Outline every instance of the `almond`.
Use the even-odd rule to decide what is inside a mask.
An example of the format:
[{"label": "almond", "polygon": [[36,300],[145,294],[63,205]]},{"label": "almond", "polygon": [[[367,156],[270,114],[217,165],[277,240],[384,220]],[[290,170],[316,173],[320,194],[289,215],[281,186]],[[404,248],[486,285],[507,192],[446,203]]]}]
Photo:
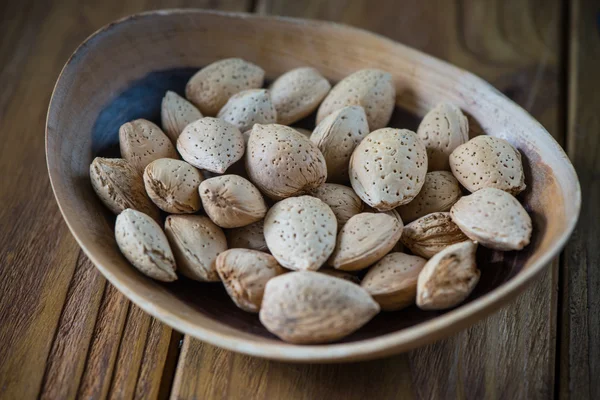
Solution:
[{"label": "almond", "polygon": [[277,78],[269,88],[275,109],[277,110],[277,123],[284,125],[289,125],[311,114],[318,106],[330,90],[331,86],[327,80],[314,68],[306,67],[291,70]]},{"label": "almond", "polygon": [[165,222],[165,229],[166,235],[172,247],[178,266],[178,271],[188,278],[200,281],[220,281],[216,269],[216,260],[218,255],[228,249],[224,232],[208,218],[204,216],[194,215],[170,215]]},{"label": "almond", "polygon": [[319,273],[323,273],[330,276],[346,280],[352,282],[356,284],[360,284],[360,279],[356,276],[346,271],[341,271],[333,269],[334,268],[323,267],[318,270]]},{"label": "almond", "polygon": [[449,211],[452,206],[462,195],[461,189],[457,180],[449,171],[434,171],[426,174],[424,183],[418,195],[409,203],[398,208],[397,210],[401,216],[404,223],[408,223],[426,215],[435,212]]},{"label": "almond", "polygon": [[119,130],[119,140],[121,156],[125,159],[141,174],[149,163],[157,159],[164,158],[168,158],[179,159],[177,152],[169,139],[161,129],[153,123],[144,119],[138,119],[122,125]]},{"label": "almond", "polygon": [[264,237],[263,220],[243,227],[231,229],[227,231],[227,241],[230,248],[243,248],[261,251],[268,252],[269,250]]},{"label": "almond", "polygon": [[115,225],[115,237],[119,248],[125,257],[140,271],[146,275],[154,279],[166,282],[176,281],[177,277],[175,273],[176,266],[174,257],[166,237],[159,225],[148,215],[132,209],[126,209],[120,213],[117,217]]},{"label": "almond", "polygon": [[218,113],[218,118],[230,123],[235,126],[243,132],[252,128],[255,123],[262,124],[276,123],[277,115],[269,94],[266,89],[252,89],[240,92],[232,96]]},{"label": "almond", "polygon": [[264,224],[264,232],[267,245],[272,254],[283,267],[294,270],[318,270],[331,254],[335,246],[337,226],[335,215],[325,203],[315,197],[307,196],[302,196],[285,199],[275,204],[268,212]]},{"label": "almond", "polygon": [[353,189],[364,202],[380,211],[387,211],[410,202],[415,198],[423,186],[427,169],[427,161],[425,148],[414,132],[403,129],[384,128],[370,133],[355,149],[350,160],[350,179]]},{"label": "almond", "polygon": [[200,184],[199,191],[203,206],[206,213],[218,226],[225,228],[233,228],[245,226],[263,219],[267,211],[267,207],[263,198],[259,191],[253,184],[243,177],[236,175],[224,175],[205,180]]},{"label": "almond", "polygon": [[285,271],[277,262],[273,256],[259,251],[244,249],[231,249],[222,253],[217,257],[216,264],[216,268],[228,294],[237,306],[247,312],[258,313],[260,309],[264,292],[265,286],[268,280],[284,273]]},{"label": "almond", "polygon": [[195,74],[188,82],[186,88],[186,96],[191,102],[195,104],[203,115],[210,116],[215,116],[231,96],[244,90],[258,88],[262,87],[264,78],[264,72],[260,67],[239,58],[230,58],[215,62],[205,67]]},{"label": "almond", "polygon": [[423,258],[402,253],[390,253],[373,266],[367,273],[360,285],[368,292],[384,311],[391,311],[403,309],[415,303],[418,277],[426,262]]},{"label": "almond", "polygon": [[520,152],[505,140],[491,136],[481,135],[456,148],[450,156],[450,166],[455,177],[469,192],[474,192],[483,188],[494,188],[503,190],[511,194],[515,195],[523,191],[526,187]]},{"label": "almond", "polygon": [[435,255],[425,264],[419,275],[417,285],[417,296],[416,303],[418,307],[424,310],[441,310],[453,307],[464,301],[470,294],[479,280],[480,272],[477,268],[475,256],[477,245],[469,240],[448,247]]},{"label": "almond", "polygon": [[375,316],[379,311],[379,306],[360,286],[345,280],[310,271],[299,271],[281,275],[272,279],[267,282],[259,316],[261,322],[268,330],[286,342],[301,344],[331,342],[342,338],[357,330]]},{"label": "almond", "polygon": [[362,106],[366,112],[368,125],[371,130],[376,130],[387,126],[392,114],[395,104],[396,91],[391,74],[377,69],[364,69],[351,74],[335,85],[321,104],[318,110],[316,122],[318,124],[328,115],[338,109],[351,105],[355,105]]},{"label": "almond", "polygon": [[459,108],[453,104],[449,103],[441,103],[425,115],[417,130],[417,135],[426,147],[428,159],[428,171],[450,170],[449,161],[449,157],[455,148],[463,144],[469,140],[469,129],[468,120]]},{"label": "almond", "polygon": [[451,245],[468,240],[468,238],[452,220],[449,212],[435,212],[422,217],[412,222],[404,227],[401,239],[402,243],[413,253],[424,258],[428,259],[445,248]]},{"label": "almond", "polygon": [[329,265],[339,270],[353,271],[366,268],[382,258],[391,250],[401,237],[403,224],[395,210],[385,213],[361,213],[350,218],[338,234],[335,250],[328,262]]},{"label": "almond", "polygon": [[310,138],[312,131],[307,129],[296,127],[291,127],[308,138]]},{"label": "almond", "polygon": [[328,173],[328,180],[332,182],[347,182],[349,178],[348,174],[349,164],[352,153],[357,145],[369,134],[369,127],[367,123],[367,119],[363,108],[359,106],[348,106],[335,111],[323,119],[315,129],[310,137],[311,141],[316,144],[323,154],[326,161]]},{"label": "almond", "polygon": [[216,118],[206,117],[188,125],[181,134],[177,142],[177,148],[183,159],[195,167],[200,169],[204,169],[214,173],[223,174],[227,168],[243,157],[244,149],[244,140],[240,131],[235,126]]},{"label": "almond", "polygon": [[178,138],[183,130],[188,124],[197,120],[203,117],[199,110],[192,104],[176,93],[168,90],[162,100],[161,109],[161,121],[164,131],[173,143],[176,143]]},{"label": "almond", "polygon": [[325,160],[317,147],[303,135],[292,128],[277,124],[265,125],[255,124],[248,142],[246,158],[246,170],[251,181],[264,193],[271,198],[277,200],[306,193],[322,184],[326,180],[327,172]]},{"label": "almond", "polygon": [[330,183],[325,183],[309,193],[311,195],[321,200],[330,207],[337,219],[337,227],[339,231],[351,217],[363,211],[363,203],[353,190],[346,186]]},{"label": "almond", "polygon": [[532,222],[530,217],[519,201],[507,192],[493,188],[485,188],[461,199],[451,208],[451,218],[468,237],[486,247],[500,251],[520,250],[529,244],[532,231]]}]

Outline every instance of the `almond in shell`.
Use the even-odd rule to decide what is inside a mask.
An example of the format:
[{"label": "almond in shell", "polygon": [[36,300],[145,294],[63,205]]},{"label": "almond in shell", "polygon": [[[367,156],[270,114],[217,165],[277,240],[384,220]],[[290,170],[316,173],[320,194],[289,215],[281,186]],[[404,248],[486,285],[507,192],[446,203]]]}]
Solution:
[{"label": "almond in shell", "polygon": [[277,115],[269,94],[267,90],[263,89],[251,89],[237,93],[231,97],[219,112],[217,117],[235,126],[242,132],[244,132],[252,128],[255,123],[262,124],[276,123]]},{"label": "almond in shell", "polygon": [[346,280],[352,282],[356,284],[360,284],[360,280],[358,276],[354,275],[351,273],[346,271],[342,271],[327,267],[323,267],[318,270],[319,273],[321,273],[334,277]]},{"label": "almond in shell", "polygon": [[262,220],[243,227],[230,229],[226,231],[227,237],[227,241],[230,248],[243,248],[266,252],[270,252],[265,240],[263,228],[264,224]]},{"label": "almond in shell", "polygon": [[162,158],[167,158],[180,159],[175,148],[167,136],[158,126],[151,122],[144,119],[138,119],[122,125],[119,130],[119,140],[121,156],[132,164],[140,174],[143,174],[145,167],[152,161]]},{"label": "almond in shell", "polygon": [[449,212],[437,212],[429,214],[414,221],[404,227],[401,239],[402,243],[414,254],[429,259],[442,250],[451,245],[468,240],[468,238],[452,220]]},{"label": "almond in shell", "polygon": [[161,109],[161,122],[164,131],[174,144],[183,130],[188,124],[197,120],[203,117],[199,110],[191,103],[176,93],[168,90],[162,100]]},{"label": "almond in shell", "polygon": [[309,193],[311,195],[320,199],[329,206],[335,215],[337,220],[338,232],[351,217],[362,212],[363,208],[363,203],[352,189],[343,185],[331,183],[325,183]]}]

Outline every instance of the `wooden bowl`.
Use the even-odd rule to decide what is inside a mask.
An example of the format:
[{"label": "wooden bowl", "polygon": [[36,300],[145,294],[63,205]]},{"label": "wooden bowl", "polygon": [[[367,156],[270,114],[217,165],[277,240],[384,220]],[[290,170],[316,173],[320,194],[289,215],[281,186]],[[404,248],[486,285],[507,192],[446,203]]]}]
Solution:
[{"label": "wooden bowl", "polygon": [[[577,176],[565,153],[543,127],[525,111],[480,78],[442,61],[372,33],[332,23],[251,15],[185,10],[169,10],[134,15],[106,26],[87,39],[67,62],[57,82],[49,108],[46,133],[48,170],[56,198],[67,224],[83,250],[109,281],[142,309],[179,331],[220,347],[260,357],[301,362],[331,362],[374,358],[401,352],[447,336],[476,322],[516,297],[559,253],[574,228],[580,208],[580,190]],[[182,93],[187,79],[200,67],[225,57],[240,57],[260,65],[271,79],[290,69],[301,66],[314,66],[333,82],[359,69],[370,67],[386,70],[393,75],[399,95],[391,126],[416,129],[420,117],[437,103],[443,101],[454,102],[468,113],[473,135],[482,133],[507,139],[523,153],[528,189],[520,197],[533,218],[534,230],[532,242],[524,251],[503,253],[481,250],[478,255],[482,278],[475,291],[462,306],[446,312],[425,312],[413,307],[400,312],[382,313],[357,332],[338,343],[306,346],[286,344],[264,329],[256,316],[237,309],[219,284],[204,284],[184,279],[172,284],[163,284],[145,277],[132,267],[119,252],[113,236],[114,218],[94,195],[87,171],[93,158],[99,155],[118,156],[118,126],[134,118],[145,118],[158,122],[161,99],[167,89]],[[315,123],[312,115],[306,124]]]}]

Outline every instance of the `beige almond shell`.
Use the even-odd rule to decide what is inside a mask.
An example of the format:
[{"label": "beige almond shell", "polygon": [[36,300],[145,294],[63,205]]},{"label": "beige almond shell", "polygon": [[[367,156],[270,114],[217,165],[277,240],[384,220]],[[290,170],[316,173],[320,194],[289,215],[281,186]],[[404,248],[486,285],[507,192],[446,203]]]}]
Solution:
[{"label": "beige almond shell", "polygon": [[117,244],[120,250],[130,263],[141,272],[154,279],[165,282],[175,281],[177,279],[175,259],[172,252],[166,237],[160,226],[149,216],[141,212],[131,209],[126,209],[117,216],[115,226],[115,236]]},{"label": "beige almond shell", "polygon": [[402,243],[414,254],[422,257],[428,259],[449,246],[469,239],[452,220],[449,212],[435,212],[422,217],[404,226],[403,232],[401,238]]},{"label": "beige almond shell", "polygon": [[309,193],[311,195],[321,200],[328,205],[336,216],[338,232],[351,217],[362,212],[363,208],[363,203],[353,190],[349,187],[343,185],[331,183],[325,183]]},{"label": "beige almond shell", "polygon": [[303,135],[292,128],[276,124],[265,125],[255,124],[248,142],[246,156],[246,170],[251,181],[265,194],[272,199],[277,200],[306,193],[325,182],[327,175],[327,169],[324,157],[316,146]]},{"label": "beige almond shell", "polygon": [[216,268],[220,278],[224,285],[227,292],[233,301],[237,306],[245,311],[253,313],[258,313],[260,309],[266,283],[271,279],[286,272],[277,262],[275,258],[269,254],[258,251],[246,249],[231,249],[219,254],[216,260]]},{"label": "beige almond shell", "polygon": [[198,188],[203,179],[201,172],[184,161],[165,158],[153,161],[146,167],[143,176],[145,188],[148,195],[155,204],[161,209],[166,212],[176,214],[197,212],[201,207],[200,197],[198,193]]},{"label": "beige almond shell", "polygon": [[295,127],[291,127],[294,129],[305,136],[310,139],[311,134],[312,136],[312,131],[304,128]]},{"label": "beige almond shell", "polygon": [[176,93],[168,90],[162,100],[161,109],[161,123],[164,131],[173,143],[176,143],[181,133],[188,124],[204,117],[199,110],[192,104],[184,98],[180,96]]},{"label": "beige almond shell", "polygon": [[417,132],[418,137],[426,147],[428,159],[428,170],[433,171],[450,170],[449,159],[450,154],[459,146],[465,143],[469,140],[469,129],[468,120],[456,105],[449,103],[441,103],[426,114],[419,126]]},{"label": "beige almond shell", "polygon": [[376,130],[387,126],[395,106],[396,89],[391,74],[377,69],[362,69],[348,76],[334,86],[321,104],[318,110],[316,119],[317,125],[327,116],[333,112],[346,106],[356,105],[364,107],[367,118],[368,125],[371,130]]},{"label": "beige almond shell", "polygon": [[273,103],[277,112],[277,123],[284,125],[289,125],[311,114],[319,105],[331,88],[330,83],[315,68],[307,67],[302,67],[288,71],[275,80],[269,89]]},{"label": "beige almond shell", "polygon": [[427,261],[423,258],[398,252],[388,254],[372,267],[368,271],[360,285],[368,292],[384,311],[393,311],[405,308],[415,303],[417,288],[417,282],[419,274]]},{"label": "beige almond shell", "polygon": [[123,159],[119,158],[106,158],[96,157],[90,165],[90,177],[93,189],[105,206],[117,215],[124,210],[129,208],[137,210],[146,214],[156,220],[159,218],[159,211],[148,197],[145,190],[142,176],[130,163]]},{"label": "beige almond shell", "polygon": [[327,275],[346,280],[352,282],[356,284],[360,284],[360,280],[358,276],[354,275],[351,273],[346,271],[342,271],[327,267],[321,267],[317,272],[326,274]]},{"label": "beige almond shell", "polygon": [[425,265],[418,276],[416,305],[423,310],[442,310],[454,307],[461,303],[470,295],[480,278],[480,271],[477,267],[475,254],[477,245],[469,240],[448,247],[435,255]]},{"label": "beige almond shell", "polygon": [[216,269],[216,257],[227,249],[226,238],[222,230],[207,217],[198,215],[169,215],[165,222],[165,232],[173,250],[177,263],[179,272],[188,278],[200,281],[220,281]]},{"label": "beige almond shell", "polygon": [[217,117],[235,126],[242,132],[244,132],[252,128],[255,123],[262,124],[269,124],[277,122],[277,115],[268,91],[264,89],[250,89],[238,93],[232,96],[218,113]]},{"label": "beige almond shell", "polygon": [[223,175],[204,180],[199,187],[199,191],[203,207],[206,213],[214,223],[223,228],[235,228],[245,226],[263,219],[267,211],[267,207],[260,191],[249,180],[237,175]]},{"label": "beige almond shell", "polygon": [[503,190],[515,196],[526,188],[524,173],[520,152],[504,139],[485,135],[481,135],[456,148],[450,156],[450,165],[452,172],[459,182],[470,192],[474,192],[483,188],[494,188]]},{"label": "beige almond shell", "polygon": [[119,140],[121,156],[125,159],[141,174],[143,174],[145,167],[152,161],[162,158],[166,158],[179,159],[177,152],[167,135],[155,124],[144,119],[138,119],[122,125],[119,130]]},{"label": "beige almond shell", "polygon": [[532,221],[528,213],[515,197],[504,191],[493,188],[484,188],[468,196],[462,197],[452,208],[450,212],[452,220],[469,238],[485,247],[501,251],[520,250],[529,244],[532,232]]},{"label": "beige almond shell", "polygon": [[341,183],[349,181],[349,163],[353,152],[356,147],[369,133],[366,115],[363,108],[359,106],[348,106],[335,111],[323,119],[314,130],[310,137],[311,141],[316,144],[323,154],[326,160],[327,168],[328,181]]},{"label": "beige almond shell", "polygon": [[224,173],[232,164],[241,159],[244,153],[244,139],[239,129],[232,125],[220,119],[209,117],[205,117],[188,125],[179,137],[177,143],[177,149],[185,161],[197,168],[220,174]]},{"label": "beige almond shell", "polygon": [[448,171],[433,171],[427,173],[425,177],[425,181],[420,191],[414,199],[408,204],[398,207],[397,210],[401,216],[404,223],[409,223],[428,214],[435,212],[449,211],[453,204],[463,195],[459,184],[455,177]]},{"label": "beige almond shell", "polygon": [[336,241],[337,223],[333,211],[322,201],[312,196],[302,196],[285,199],[277,203],[268,211],[264,223],[265,240],[271,253],[283,267],[293,270],[317,270],[322,266],[334,250]]},{"label": "beige almond shell", "polygon": [[386,213],[362,213],[351,217],[338,233],[335,249],[327,264],[339,270],[351,271],[360,270],[368,267],[384,257],[396,244],[402,235],[403,224],[398,214],[394,210]]},{"label": "beige almond shell", "polygon": [[271,332],[286,342],[302,344],[331,342],[342,338],[357,330],[374,317],[380,310],[378,305],[365,290],[358,285],[346,280],[311,271],[298,271],[281,275],[272,279],[267,282],[259,316],[261,323]]},{"label": "beige almond shell", "polygon": [[418,195],[425,181],[425,176],[427,172],[427,161],[425,148],[414,132],[403,129],[384,128],[370,133],[355,149],[350,160],[350,179],[353,189],[362,200],[372,207],[380,211],[387,211],[399,206],[409,203]]},{"label": "beige almond shell", "polygon": [[243,248],[266,252],[269,252],[264,235],[264,223],[262,220],[243,227],[230,229],[226,232],[228,244],[230,248]]},{"label": "beige almond shell", "polygon": [[244,90],[258,88],[262,87],[265,73],[263,69],[251,63],[239,58],[230,58],[215,62],[203,68],[194,75],[188,82],[186,86],[186,96],[199,110],[204,116],[215,116],[226,103],[231,96]]}]

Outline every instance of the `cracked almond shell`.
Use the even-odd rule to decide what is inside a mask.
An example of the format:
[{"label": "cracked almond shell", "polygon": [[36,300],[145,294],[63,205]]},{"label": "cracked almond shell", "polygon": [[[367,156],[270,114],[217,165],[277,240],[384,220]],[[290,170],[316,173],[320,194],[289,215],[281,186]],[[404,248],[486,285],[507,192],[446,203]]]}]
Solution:
[{"label": "cracked almond shell", "polygon": [[468,240],[468,238],[452,220],[449,212],[437,212],[429,214],[418,219],[405,226],[401,238],[402,243],[414,254],[428,259],[445,248],[451,245]]},{"label": "cracked almond shell", "polygon": [[277,115],[268,91],[264,89],[250,89],[238,93],[232,96],[218,113],[217,117],[235,126],[242,132],[244,132],[252,128],[255,123],[262,124],[268,124],[277,122]]},{"label": "cracked almond shell", "polygon": [[122,125],[119,130],[119,140],[121,156],[132,164],[133,167],[141,174],[143,174],[145,167],[152,161],[162,158],[166,158],[179,159],[177,152],[167,135],[155,124],[144,119],[138,119]]},{"label": "cracked almond shell", "polygon": [[199,110],[191,103],[176,93],[168,90],[162,100],[161,107],[161,123],[164,131],[174,144],[183,130],[188,124],[197,120],[203,117]]}]

